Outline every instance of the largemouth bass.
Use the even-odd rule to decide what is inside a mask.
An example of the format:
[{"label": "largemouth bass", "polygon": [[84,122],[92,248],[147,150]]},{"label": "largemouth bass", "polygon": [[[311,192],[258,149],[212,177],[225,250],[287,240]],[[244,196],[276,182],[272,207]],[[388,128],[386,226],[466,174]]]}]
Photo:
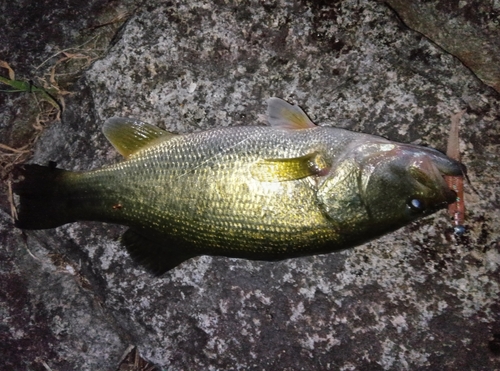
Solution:
[{"label": "largemouth bass", "polygon": [[354,246],[395,230],[418,218],[445,207],[457,198],[442,177],[446,175],[461,175],[463,166],[458,162],[433,149],[409,144],[396,143],[380,137],[336,128],[316,126],[301,109],[278,98],[268,100],[268,119],[271,126],[229,127],[182,135],[174,135],[149,124],[126,118],[111,118],[104,124],[103,133],[127,160],[104,168],[85,172],[74,172],[58,169],[53,166],[23,165],[20,169],[20,179],[13,188],[18,197],[16,227],[28,229],[53,228],[64,224],[82,220],[123,224],[131,227],[123,234],[122,241],[134,259],[156,274],[161,274],[190,258],[200,255],[214,255],[261,260],[276,260],[312,254],[322,254]]}]

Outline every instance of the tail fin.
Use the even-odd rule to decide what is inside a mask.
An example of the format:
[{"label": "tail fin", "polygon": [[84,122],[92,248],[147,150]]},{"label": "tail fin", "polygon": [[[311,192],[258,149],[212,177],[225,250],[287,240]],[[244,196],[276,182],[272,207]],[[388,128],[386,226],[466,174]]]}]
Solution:
[{"label": "tail fin", "polygon": [[69,211],[70,209],[67,200],[67,192],[64,185],[63,177],[68,171],[56,169],[55,165],[47,167],[36,165],[21,165],[14,170],[14,175],[19,181],[13,184],[13,193],[19,196],[17,208],[17,218],[15,222],[16,227],[24,229],[42,229],[53,228],[73,221]]}]

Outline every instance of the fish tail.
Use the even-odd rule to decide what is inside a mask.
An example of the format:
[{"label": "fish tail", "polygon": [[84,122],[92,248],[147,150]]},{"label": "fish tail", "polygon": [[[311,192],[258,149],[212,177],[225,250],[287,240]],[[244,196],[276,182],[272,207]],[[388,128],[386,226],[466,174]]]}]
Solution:
[{"label": "fish tail", "polygon": [[69,188],[65,179],[70,172],[55,168],[55,164],[51,164],[49,167],[36,165],[22,165],[17,167],[13,173],[18,182],[13,183],[13,193],[18,196],[16,211],[15,222],[16,227],[24,229],[41,229],[54,228],[61,225],[75,221],[72,216],[70,200],[68,196],[68,192]]}]

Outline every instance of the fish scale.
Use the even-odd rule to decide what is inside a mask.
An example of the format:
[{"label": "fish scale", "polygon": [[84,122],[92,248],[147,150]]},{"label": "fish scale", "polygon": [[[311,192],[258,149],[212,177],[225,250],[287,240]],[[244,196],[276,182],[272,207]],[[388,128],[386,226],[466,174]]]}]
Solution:
[{"label": "fish scale", "polygon": [[[78,175],[74,189],[81,188],[77,191],[80,202],[94,206],[84,219],[105,221],[150,228],[160,233],[171,234],[174,229],[175,234],[190,242],[196,250],[203,251],[209,243],[213,252],[259,250],[279,249],[286,252],[291,235],[298,242],[302,239],[310,245],[313,237],[319,245],[332,233],[332,228],[323,212],[318,208],[314,190],[309,182],[302,179],[286,182],[260,182],[251,176],[250,166],[262,158],[298,158],[310,149],[315,129],[309,129],[309,133],[273,129],[268,127],[242,127],[227,129],[218,129],[196,135],[180,136],[145,150],[133,156],[127,161],[102,169]],[[108,205],[121,204],[123,208],[116,210]],[[290,198],[304,201],[290,204]],[[270,148],[266,150],[259,149],[264,144]],[[307,136],[302,140],[297,140],[296,136]],[[88,199],[84,199],[80,194],[87,194]],[[317,230],[310,234],[309,229]]]}]

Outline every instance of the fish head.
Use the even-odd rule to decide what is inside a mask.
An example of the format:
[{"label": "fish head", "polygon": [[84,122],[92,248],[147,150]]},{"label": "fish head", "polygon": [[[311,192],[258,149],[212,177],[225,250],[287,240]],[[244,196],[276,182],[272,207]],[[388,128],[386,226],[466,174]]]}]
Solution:
[{"label": "fish head", "polygon": [[462,175],[463,168],[460,163],[447,157],[436,150],[412,145],[398,144],[378,145],[385,150],[366,157],[362,166],[361,187],[361,194],[372,219],[379,222],[390,221],[397,224],[399,220],[403,224],[432,213],[456,201],[456,193],[449,188],[444,179],[444,175]]},{"label": "fish head", "polygon": [[463,175],[464,167],[460,162],[453,160],[436,150],[424,147],[375,139],[355,144],[334,162],[329,174],[325,178],[318,194],[328,214],[346,234],[356,232],[369,238],[397,229],[420,217],[430,214],[456,201],[456,194],[447,185],[444,179],[445,175]]}]

